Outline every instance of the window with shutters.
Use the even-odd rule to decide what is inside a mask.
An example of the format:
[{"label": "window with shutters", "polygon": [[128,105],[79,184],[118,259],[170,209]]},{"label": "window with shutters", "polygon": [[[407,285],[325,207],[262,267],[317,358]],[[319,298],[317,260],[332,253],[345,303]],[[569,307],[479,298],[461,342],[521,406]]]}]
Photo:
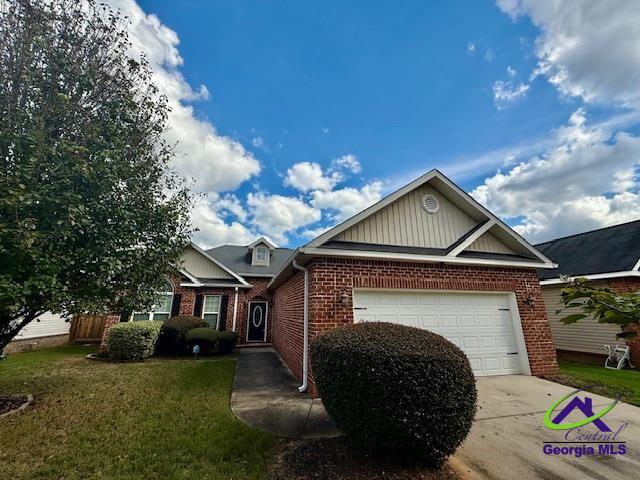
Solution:
[{"label": "window with shutters", "polygon": [[202,318],[208,322],[210,326],[214,328],[219,329],[219,323],[221,300],[221,295],[205,295],[203,304],[202,313]]},{"label": "window with shutters", "polygon": [[158,292],[157,299],[149,312],[134,312],[132,315],[132,321],[150,320],[155,321],[162,321],[166,320],[170,317],[173,299],[173,288],[170,282],[166,281],[162,291]]}]

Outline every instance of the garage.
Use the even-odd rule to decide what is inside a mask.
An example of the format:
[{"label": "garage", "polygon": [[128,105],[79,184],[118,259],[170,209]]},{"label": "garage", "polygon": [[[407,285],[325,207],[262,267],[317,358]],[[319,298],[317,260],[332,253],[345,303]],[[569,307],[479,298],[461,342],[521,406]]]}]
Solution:
[{"label": "garage", "polygon": [[513,294],[505,293],[440,292],[427,291],[362,289],[353,291],[354,322],[390,322],[425,329],[443,336],[462,349],[468,357],[475,375],[480,376],[529,373],[528,361],[518,313]]}]

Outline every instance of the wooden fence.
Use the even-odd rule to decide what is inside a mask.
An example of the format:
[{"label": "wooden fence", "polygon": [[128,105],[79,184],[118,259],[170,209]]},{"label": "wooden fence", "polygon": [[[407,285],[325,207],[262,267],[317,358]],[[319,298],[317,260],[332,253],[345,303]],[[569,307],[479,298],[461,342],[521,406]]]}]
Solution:
[{"label": "wooden fence", "polygon": [[71,326],[69,336],[69,343],[100,342],[107,315],[74,315]]}]

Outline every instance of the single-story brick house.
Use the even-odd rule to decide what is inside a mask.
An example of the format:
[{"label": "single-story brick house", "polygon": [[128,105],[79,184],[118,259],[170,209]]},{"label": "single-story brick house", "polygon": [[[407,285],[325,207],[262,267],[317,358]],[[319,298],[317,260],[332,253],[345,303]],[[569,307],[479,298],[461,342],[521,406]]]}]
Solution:
[{"label": "single-story brick house", "polygon": [[[592,318],[586,318],[574,324],[564,325],[559,320],[570,312],[555,313],[562,305],[560,294],[565,281],[560,276],[585,277],[592,286],[610,289],[617,293],[630,292],[640,292],[640,220],[557,239],[537,245],[536,248],[559,264],[558,268],[539,271],[540,283],[555,346],[560,358],[577,359],[602,363],[606,355],[604,348],[605,344],[624,344],[624,340],[618,339],[615,334],[620,333],[620,328],[614,325],[599,323]],[[632,361],[640,365],[640,339],[629,342],[632,352]]]},{"label": "single-story brick house", "polygon": [[[262,237],[249,246],[224,246],[205,251],[192,244],[185,253],[178,278],[171,278],[160,318],[179,313],[202,316],[219,328],[238,331],[240,343],[272,343],[290,369],[301,381],[301,390],[314,387],[308,359],[309,344],[317,334],[343,324],[366,321],[394,322],[432,330],[450,339],[466,352],[477,375],[525,374],[542,375],[557,372],[556,357],[536,270],[557,267],[551,261],[437,170],[432,170],[384,199],[295,250],[278,249]],[[151,318],[148,314],[134,314],[134,319]]]}]

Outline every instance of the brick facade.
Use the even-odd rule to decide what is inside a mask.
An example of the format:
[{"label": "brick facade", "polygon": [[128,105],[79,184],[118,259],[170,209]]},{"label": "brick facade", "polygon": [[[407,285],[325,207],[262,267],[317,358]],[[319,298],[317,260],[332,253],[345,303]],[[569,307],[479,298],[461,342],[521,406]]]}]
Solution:
[{"label": "brick facade", "polygon": [[[272,320],[271,322],[273,308],[272,293],[266,288],[271,278],[253,277],[245,277],[246,281],[251,284],[253,288],[238,288],[238,301],[236,319],[236,330],[238,334],[238,344],[246,344],[249,301],[254,300],[264,300],[268,301],[267,324],[267,342],[271,342]],[[226,330],[231,331],[233,326],[234,298],[235,292],[234,288],[202,287],[198,288],[188,287],[181,287],[176,279],[171,279],[174,289],[174,294],[181,294],[179,315],[194,315],[196,295],[228,295],[226,321]]]},{"label": "brick facade", "polygon": [[[309,296],[309,327],[310,341],[319,334],[340,325],[353,323],[352,292],[353,288],[387,288],[462,291],[511,292],[515,293],[532,374],[539,376],[555,373],[559,370],[537,276],[535,270],[495,267],[471,266],[429,263],[415,263],[375,260],[324,258],[316,258],[307,266],[310,275]],[[298,273],[277,288],[275,294],[276,311],[274,331],[277,336],[274,345],[293,373],[300,378],[302,359],[302,273]],[[310,389],[313,394],[316,388],[310,376]],[[341,301],[341,297],[346,294],[348,300],[346,304]],[[286,335],[287,339],[279,338]]]}]

